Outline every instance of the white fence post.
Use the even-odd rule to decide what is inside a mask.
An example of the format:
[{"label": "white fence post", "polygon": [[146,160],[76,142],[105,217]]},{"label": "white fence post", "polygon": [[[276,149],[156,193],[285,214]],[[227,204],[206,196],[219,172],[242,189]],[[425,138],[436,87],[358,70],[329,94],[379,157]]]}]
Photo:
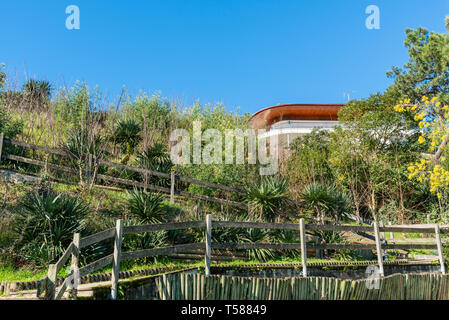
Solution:
[{"label": "white fence post", "polygon": [[379,227],[377,222],[374,222],[373,225],[374,225],[374,229],[376,245],[376,249],[378,261],[379,269],[379,274],[380,276],[384,276],[383,259],[381,244],[380,236],[379,231]]},{"label": "white fence post", "polygon": [[171,171],[171,178],[170,195],[170,203],[173,204],[175,203],[174,197],[175,193],[175,172],[173,171]]},{"label": "white fence post", "polygon": [[122,240],[123,224],[123,220],[117,220],[116,225],[115,238],[114,245],[113,262],[111,282],[112,282],[111,289],[111,299],[116,301],[117,297],[118,286],[120,267],[120,262],[121,246]]},{"label": "white fence post", "polygon": [[302,262],[303,276],[306,277],[307,277],[307,257],[306,238],[305,225],[305,221],[302,217],[300,220],[300,232],[301,252]]},{"label": "white fence post", "polygon": [[438,250],[439,260],[441,268],[441,273],[444,274],[446,273],[444,259],[443,254],[442,243],[440,233],[440,229],[439,224],[435,224],[435,233],[437,246]]},{"label": "white fence post", "polygon": [[73,244],[74,246],[72,252],[71,270],[72,274],[72,281],[73,281],[69,295],[72,300],[76,299],[77,295],[77,289],[79,278],[79,272],[78,274],[79,266],[80,244],[80,235],[79,233],[75,233],[73,239]]}]

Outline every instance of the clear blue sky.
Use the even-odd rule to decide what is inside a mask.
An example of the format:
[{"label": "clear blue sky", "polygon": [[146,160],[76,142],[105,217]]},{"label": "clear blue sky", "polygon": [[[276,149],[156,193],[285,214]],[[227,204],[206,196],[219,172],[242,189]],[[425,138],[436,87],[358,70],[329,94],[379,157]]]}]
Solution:
[{"label": "clear blue sky", "polygon": [[[158,1],[86,0],[2,0],[0,7],[0,62],[6,63],[8,74],[22,82],[26,75],[51,81],[55,85],[71,85],[79,79],[91,86],[99,85],[100,89],[112,99],[118,95],[124,84],[133,96],[141,90],[152,92],[157,90],[170,99],[181,99],[187,105],[199,98],[203,103],[223,102],[232,111],[238,106],[242,112],[254,112],[261,108],[280,103],[345,103],[344,92],[353,91],[352,98],[361,98],[385,89],[390,82],[384,74],[393,65],[403,65],[407,57],[403,44],[405,28],[422,26],[438,32],[445,32],[444,17],[449,14],[449,0],[327,0],[268,1],[264,0],[162,0]],[[372,3],[380,8],[381,30],[368,30],[365,26],[365,8]],[[79,6],[81,13],[81,29],[69,31],[65,26],[66,15],[65,8],[72,4]]]}]

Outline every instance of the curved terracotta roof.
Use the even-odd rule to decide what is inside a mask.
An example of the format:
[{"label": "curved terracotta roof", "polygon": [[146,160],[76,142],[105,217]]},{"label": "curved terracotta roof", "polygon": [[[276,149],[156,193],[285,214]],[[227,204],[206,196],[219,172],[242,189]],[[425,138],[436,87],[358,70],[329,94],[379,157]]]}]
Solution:
[{"label": "curved terracotta roof", "polygon": [[267,127],[277,122],[285,120],[321,120],[334,121],[338,120],[338,112],[345,104],[282,104],[265,108],[252,115],[251,120],[253,128],[258,129]]}]

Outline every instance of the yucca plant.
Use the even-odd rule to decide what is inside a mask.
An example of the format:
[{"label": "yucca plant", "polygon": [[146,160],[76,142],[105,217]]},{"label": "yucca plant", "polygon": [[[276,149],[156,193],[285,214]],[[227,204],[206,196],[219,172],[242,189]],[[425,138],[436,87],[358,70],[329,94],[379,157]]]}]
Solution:
[{"label": "yucca plant", "polygon": [[62,148],[72,156],[69,161],[71,166],[77,169],[81,186],[86,185],[85,176],[86,165],[88,160],[89,154],[93,156],[92,170],[93,170],[90,183],[90,187],[92,188],[97,176],[99,165],[99,161],[108,153],[106,149],[106,140],[97,132],[92,132],[86,128],[84,129],[74,129],[69,132],[68,137]]},{"label": "yucca plant", "polygon": [[[239,237],[240,242],[255,243],[269,243],[270,239],[269,235],[265,230],[259,229],[246,229],[244,233],[241,235]],[[250,249],[246,251],[248,256],[251,260],[256,260],[260,261],[265,262],[275,257],[275,252],[270,249]]]},{"label": "yucca plant", "polygon": [[[166,146],[160,143],[156,143],[154,146],[147,148],[143,153],[139,154],[137,160],[139,167],[150,170],[160,172],[166,173],[170,173],[172,169],[173,164],[170,158],[170,154],[166,150]],[[162,186],[169,186],[169,180],[158,177],[153,176],[149,178],[145,176],[144,178],[145,182]]]},{"label": "yucca plant", "polygon": [[49,81],[41,80],[42,81],[31,79],[26,82],[23,87],[23,91],[24,97],[27,103],[31,106],[35,105],[40,107],[47,103],[51,97],[51,93],[53,89]]},{"label": "yucca plant", "polygon": [[73,234],[77,232],[82,232],[86,229],[83,220],[90,210],[87,204],[82,200],[62,194],[58,194],[52,191],[39,193],[34,191],[25,194],[18,202],[14,214],[14,230],[17,236],[16,247],[28,260],[36,264],[45,264],[53,262],[58,259],[73,239]]},{"label": "yucca plant", "polygon": [[136,219],[142,224],[147,224],[160,223],[164,221],[163,197],[161,194],[152,192],[147,192],[141,189],[134,188],[134,190],[128,194],[130,197],[128,201],[129,205],[129,210],[132,217]]},{"label": "yucca plant", "polygon": [[246,201],[250,207],[250,213],[254,216],[258,217],[263,220],[273,222],[282,209],[283,206],[287,198],[287,191],[288,185],[286,179],[269,176],[263,180],[260,185],[252,185],[246,189]]},{"label": "yucca plant", "polygon": [[123,120],[118,121],[117,127],[112,135],[111,140],[115,143],[122,144],[122,151],[125,155],[126,161],[134,152],[135,147],[138,145],[141,140],[140,134],[142,129],[140,125],[135,121],[131,119]]},{"label": "yucca plant", "polygon": [[307,186],[301,196],[302,202],[305,208],[310,210],[315,213],[318,221],[322,224],[324,224],[326,216],[332,216],[336,221],[349,210],[349,203],[345,194],[333,186],[321,184],[312,184]]}]

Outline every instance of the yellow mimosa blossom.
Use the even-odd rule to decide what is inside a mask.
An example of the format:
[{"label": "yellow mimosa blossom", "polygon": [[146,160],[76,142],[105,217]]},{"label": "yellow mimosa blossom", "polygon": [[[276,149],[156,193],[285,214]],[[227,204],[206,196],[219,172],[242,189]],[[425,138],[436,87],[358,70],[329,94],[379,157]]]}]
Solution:
[{"label": "yellow mimosa blossom", "polygon": [[419,143],[422,144],[427,140],[422,136],[420,136],[418,140]]}]

